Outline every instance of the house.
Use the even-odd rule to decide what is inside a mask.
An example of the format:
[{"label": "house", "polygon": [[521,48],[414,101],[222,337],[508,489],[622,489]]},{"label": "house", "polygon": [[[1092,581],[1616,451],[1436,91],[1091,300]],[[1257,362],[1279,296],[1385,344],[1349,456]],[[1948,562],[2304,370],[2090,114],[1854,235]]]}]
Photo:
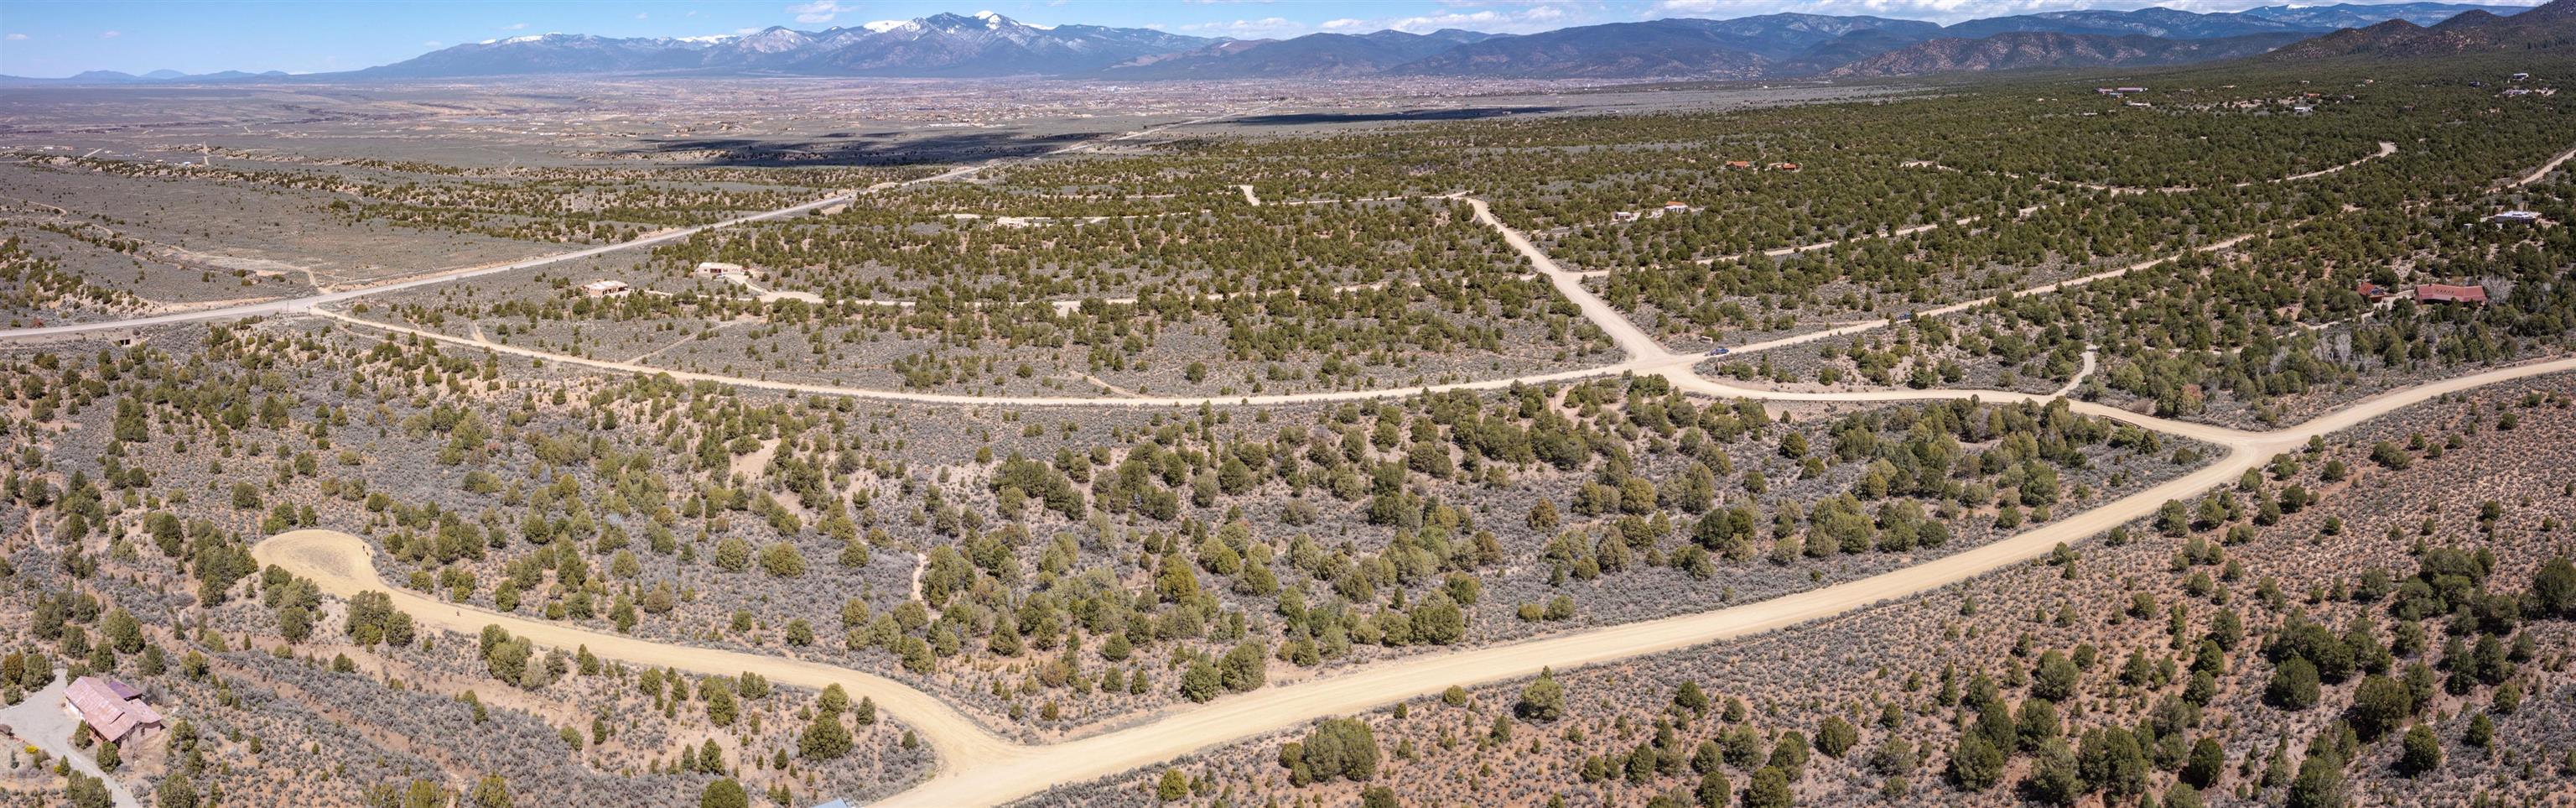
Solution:
[{"label": "house", "polygon": [[581,286],[585,296],[595,299],[617,297],[621,297],[632,293],[633,289],[630,285],[622,281],[612,280],[596,280]]},{"label": "house", "polygon": [[2113,87],[2115,93],[2126,94],[2143,93],[2148,91],[2148,87],[2139,86]]},{"label": "house", "polygon": [[2509,80],[2517,82],[2529,80],[2530,74],[2526,72],[2518,72],[2510,75]]},{"label": "house", "polygon": [[1769,164],[1768,168],[1777,171],[1782,171],[1795,172],[1800,170],[1799,164],[1792,162],[1776,162]]},{"label": "house", "polygon": [[2388,291],[2384,288],[2365,280],[2358,283],[2355,291],[2370,302],[2376,303],[2388,298]]},{"label": "house", "polygon": [[1731,170],[1749,170],[1755,166],[1751,161],[1739,160],[1731,160],[1724,163],[1725,168]]},{"label": "house", "polygon": [[2483,306],[2488,302],[2486,291],[2480,286],[2460,286],[2436,284],[2420,284],[2413,289],[2413,296],[2420,303],[2452,303],[2471,304]]},{"label": "house", "polygon": [[695,269],[695,273],[701,275],[729,279],[737,277],[757,277],[759,271],[734,263],[708,261],[699,263]]},{"label": "house", "polygon": [[2500,224],[2535,224],[2540,220],[2540,215],[2537,211],[2523,210],[2513,210],[2498,213],[2490,217],[2489,222]]},{"label": "house", "polygon": [[1688,205],[1679,201],[1669,201],[1662,206],[1665,212],[1675,213],[1686,212],[1691,209]]},{"label": "house", "polygon": [[1638,213],[1634,211],[1623,211],[1615,211],[1612,216],[1614,222],[1630,222],[1637,221],[1640,217]]},{"label": "house", "polygon": [[2309,105],[2297,105],[2292,108],[2293,113],[2303,115],[2312,114],[2314,111],[2314,107]]},{"label": "house", "polygon": [[2152,106],[2150,102],[2134,101],[2123,102],[2125,106],[2136,108],[2149,108]]},{"label": "house", "polygon": [[118,680],[82,676],[67,687],[64,694],[66,711],[78,719],[102,741],[121,743],[138,733],[161,728],[162,716],[144,701],[142,691]]}]

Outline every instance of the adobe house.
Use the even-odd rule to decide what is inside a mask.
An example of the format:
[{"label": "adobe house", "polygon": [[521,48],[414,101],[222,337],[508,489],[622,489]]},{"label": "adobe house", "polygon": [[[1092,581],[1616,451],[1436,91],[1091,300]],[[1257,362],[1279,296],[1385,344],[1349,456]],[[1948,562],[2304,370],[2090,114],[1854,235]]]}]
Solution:
[{"label": "adobe house", "polygon": [[2427,304],[2440,303],[2446,304],[2455,303],[2482,306],[2487,304],[2489,298],[2482,286],[2460,286],[2436,284],[2423,284],[2414,287],[2414,297],[2418,302]]}]

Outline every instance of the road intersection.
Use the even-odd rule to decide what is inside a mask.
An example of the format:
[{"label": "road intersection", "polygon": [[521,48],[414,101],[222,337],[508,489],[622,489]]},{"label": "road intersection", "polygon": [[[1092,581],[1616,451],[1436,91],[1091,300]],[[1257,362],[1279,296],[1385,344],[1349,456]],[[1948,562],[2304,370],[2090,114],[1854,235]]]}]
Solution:
[{"label": "road intersection", "polygon": [[[2505,367],[2382,393],[2292,427],[2255,432],[2164,418],[2092,402],[2012,391],[1948,389],[1785,392],[1732,386],[1694,371],[1705,355],[1670,351],[1583,284],[1584,273],[1562,267],[1520,232],[1495,218],[1484,200],[1467,196],[1476,221],[1492,229],[1623,352],[1623,361],[1596,367],[1417,388],[1225,397],[994,397],[891,391],[721,376],[561,354],[361,319],[320,306],[372,294],[552,263],[686,237],[700,230],[792,215],[850,200],[856,192],[775,211],[533,261],[426,276],[381,286],[209,312],[0,332],[0,336],[56,335],[229,317],[306,312],[361,327],[599,370],[785,391],[935,404],[1028,407],[1140,407],[1295,404],[1404,396],[1426,391],[1500,388],[1623,374],[1661,377],[1682,391],[1703,396],[1789,402],[1881,402],[1959,399],[2050,404],[2224,447],[2225,455],[2181,477],[1990,543],[1890,572],[1740,606],[1448,652],[1400,657],[1160,713],[1131,725],[1053,744],[1024,744],[1001,737],[938,697],[883,675],[797,659],[671,644],[447,603],[386,584],[374,569],[370,544],[346,533],[301,529],[256,544],[254,557],[315,581],[324,592],[345,597],[364,591],[388,591],[397,606],[430,626],[469,634],[493,624],[547,647],[585,646],[600,657],[717,675],[757,672],[779,683],[817,688],[833,684],[874,700],[928,742],[941,760],[932,778],[877,804],[891,806],[991,805],[1018,799],[1054,786],[1095,780],[1225,743],[1464,685],[1500,682],[1535,674],[1542,666],[1573,667],[1680,649],[1814,621],[1933,590],[2022,562],[2156,512],[2165,502],[2195,497],[2311,440],[2446,394],[2576,369],[2576,357]],[[1735,353],[1782,348],[1887,327],[1895,321],[1873,321],[1733,348]],[[2162,264],[2170,256],[2017,292],[2044,294]],[[1996,302],[1987,297],[1917,313],[1929,317]],[[908,182],[938,181],[973,174],[979,164]],[[2193,249],[2222,250],[2253,236],[2249,233]]]}]

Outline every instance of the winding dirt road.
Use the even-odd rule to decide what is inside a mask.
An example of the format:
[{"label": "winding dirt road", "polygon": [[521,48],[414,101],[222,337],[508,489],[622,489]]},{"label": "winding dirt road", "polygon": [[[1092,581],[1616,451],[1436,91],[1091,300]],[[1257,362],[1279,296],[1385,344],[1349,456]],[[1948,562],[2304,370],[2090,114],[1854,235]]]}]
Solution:
[{"label": "winding dirt road", "polygon": [[[1143,724],[1046,746],[1020,744],[999,737],[937,698],[894,680],[846,668],[748,653],[671,645],[443,603],[386,585],[374,571],[367,542],[340,532],[307,530],[281,534],[254,547],[255,558],[314,580],[324,592],[343,597],[363,591],[389,591],[396,605],[427,625],[468,634],[496,624],[541,645],[558,648],[585,646],[598,656],[719,676],[754,671],[776,681],[812,688],[838,683],[853,695],[871,697],[916,731],[941,757],[935,777],[876,804],[883,806],[997,805],[1058,785],[1099,779],[1227,742],[1301,725],[1316,718],[1358,712],[1445,689],[1524,678],[1544,666],[1573,667],[1674,650],[1795,625],[1922,593],[2028,560],[2152,513],[2168,500],[2186,499],[2226,483],[2306,441],[2442,395],[2529,377],[2576,370],[2576,358],[2480,372],[2386,393],[2290,428],[2258,433],[2167,420],[2076,401],[2076,408],[2227,446],[2228,455],[2187,475],[1999,541],[1888,573],[1732,608],[1601,628],[1445,654],[1402,658],[1165,712]],[[2038,400],[2040,396],[1992,391],[1900,390],[1796,395],[1745,391],[1702,380],[1685,388],[1708,394],[1842,401],[1884,401],[1979,396],[1989,400]]]},{"label": "winding dirt road", "polygon": [[[2198,470],[2103,505],[1976,548],[1862,579],[1731,608],[1587,630],[1450,653],[1400,658],[1159,713],[1131,726],[1054,744],[1030,745],[1003,739],[939,698],[878,674],[760,654],[666,644],[452,604],[386,585],[376,572],[368,542],[336,531],[304,530],[277,535],[253,547],[256,559],[313,580],[324,592],[343,597],[379,590],[425,625],[470,634],[495,624],[547,648],[585,646],[601,657],[715,675],[757,672],[777,682],[813,688],[839,683],[853,695],[872,698],[928,742],[941,759],[932,779],[877,804],[889,806],[994,805],[1058,785],[1096,780],[1219,744],[1459,686],[1528,677],[1543,666],[1576,667],[1684,648],[1830,617],[1943,587],[2045,554],[2234,480],[2245,471],[2310,440],[2445,394],[2576,369],[2576,358],[2495,369],[2384,393],[2289,428],[2261,433],[2165,419],[2089,402],[2067,401],[2074,410],[2226,447],[2226,455]],[[1408,395],[1427,390],[1487,389],[1622,373],[1662,376],[1688,393],[1779,401],[1868,402],[1974,398],[1999,402],[2063,400],[2019,392],[1942,389],[1793,393],[1735,387],[1691,371],[1704,356],[1669,351],[1515,230],[1494,217],[1483,200],[1469,198],[1476,220],[1495,230],[1626,355],[1620,363],[1562,372],[1419,388],[1218,398],[1009,398],[900,392],[725,377],[564,355],[368,321],[313,307],[309,297],[297,309],[361,326],[572,365],[758,388],[928,403],[1009,406],[1130,407],[1321,402]],[[1890,325],[1877,321],[1737,348],[1738,352],[1783,347]],[[2020,292],[2046,293],[2160,264],[2170,256]],[[1921,313],[1936,316],[1994,302],[1987,297]],[[2224,250],[2252,233],[2195,249]],[[130,320],[91,328],[137,326]]]},{"label": "winding dirt road", "polygon": [[[585,645],[599,656],[715,674],[755,671],[778,681],[814,688],[833,683],[885,705],[940,753],[940,769],[930,780],[878,803],[887,806],[992,805],[1027,796],[1053,786],[1097,780],[1216,745],[1463,685],[1498,682],[1529,676],[1543,666],[1578,667],[1689,647],[1808,622],[1919,594],[2031,559],[2235,480],[2275,455],[2378,416],[2453,392],[2546,374],[2576,371],[2576,358],[2497,369],[2384,393],[2291,428],[2261,433],[2166,419],[2090,402],[2066,401],[2072,409],[2226,447],[2227,454],[2203,468],[2087,511],[1970,550],[1867,578],[1727,609],[1606,627],[1439,655],[1402,658],[1160,713],[1139,724],[1055,744],[1027,745],[1001,738],[939,699],[886,677],[827,665],[746,653],[668,645],[447,604],[385,586],[372,569],[369,544],[343,533],[302,530],[272,538],[254,549],[256,557],[317,581],[325,591],[344,596],[371,589],[393,592],[397,605],[429,624],[468,634],[494,624],[552,648]],[[1474,389],[1620,372],[1660,375],[1689,393],[1780,401],[1869,402],[1974,398],[1994,402],[2048,402],[2061,398],[2017,392],[1943,389],[1792,393],[1735,387],[1690,371],[1701,356],[1667,351],[1513,229],[1496,220],[1481,200],[1470,200],[1479,221],[1493,228],[1625,352],[1627,360],[1602,368],[1433,388]],[[1207,403],[1288,403],[1411,394],[1412,390],[1364,391],[1220,399],[1008,399],[901,393],[673,373],[675,377],[792,390],[930,402],[1050,406],[1154,406]],[[633,372],[670,371],[483,343],[495,351]],[[2024,292],[2041,294],[2155,265],[2159,259]],[[1888,325],[1877,322],[1760,345],[1778,347]],[[324,313],[330,317],[454,342],[460,339]],[[1934,310],[1937,314],[1983,305],[1989,298]],[[2200,247],[2222,250],[2250,234]]]}]

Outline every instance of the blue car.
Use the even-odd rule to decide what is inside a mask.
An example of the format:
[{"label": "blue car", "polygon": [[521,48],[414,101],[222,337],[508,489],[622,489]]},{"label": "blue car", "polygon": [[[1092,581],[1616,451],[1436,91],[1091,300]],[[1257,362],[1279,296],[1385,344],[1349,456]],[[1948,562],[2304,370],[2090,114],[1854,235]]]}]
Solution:
[{"label": "blue car", "polygon": [[1730,349],[1722,346],[1711,349],[1708,356],[1718,356],[1730,353]]}]

